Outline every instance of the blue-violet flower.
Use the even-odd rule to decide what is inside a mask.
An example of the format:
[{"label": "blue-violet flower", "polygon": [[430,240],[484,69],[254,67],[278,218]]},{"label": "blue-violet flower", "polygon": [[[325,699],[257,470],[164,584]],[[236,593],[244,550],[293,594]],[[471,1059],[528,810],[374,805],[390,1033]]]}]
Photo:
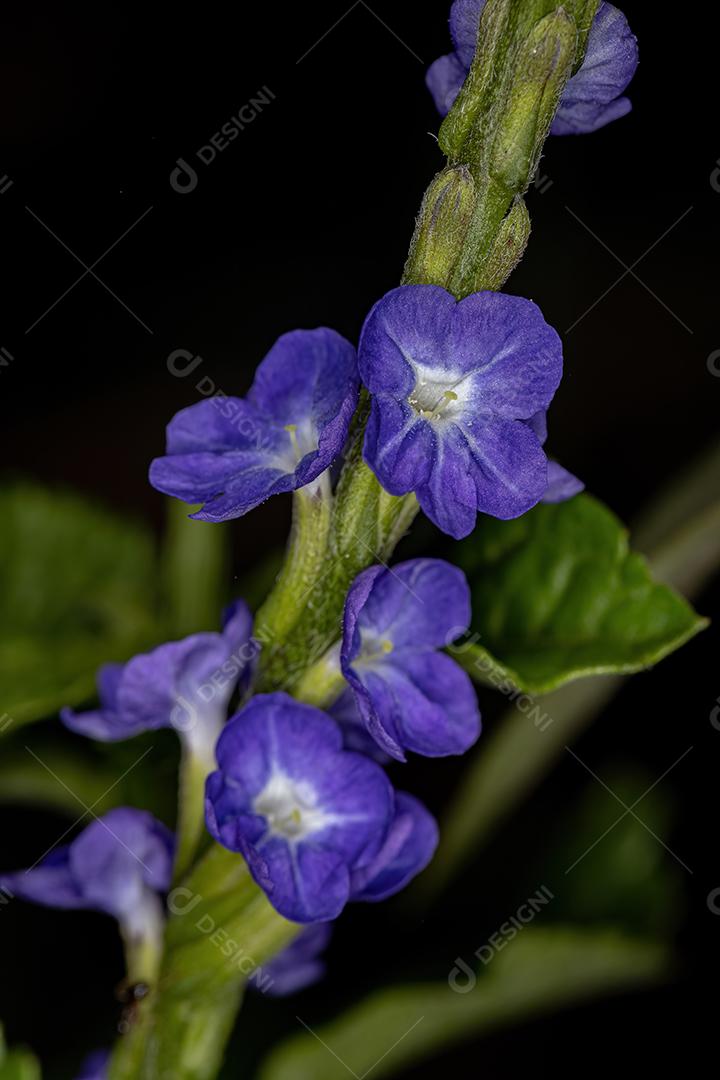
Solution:
[{"label": "blue-violet flower", "polygon": [[162,910],[157,893],[165,892],[170,886],[174,848],[174,835],[149,813],[131,808],[120,807],[93,821],[71,844],[56,848],[36,866],[26,871],[0,875],[0,886],[12,895],[50,907],[93,910],[107,913],[118,920],[124,938],[131,946],[156,934],[162,922]]},{"label": "blue-violet flower", "polygon": [[330,921],[338,915],[350,897],[352,872],[370,865],[381,849],[394,816],[393,790],[381,767],[362,755],[343,750],[341,730],[329,716],[282,693],[255,696],[224,729],[216,747],[218,769],[207,780],[206,819],[210,834],[226,848],[243,853],[255,881],[265,890],[271,903],[286,918],[303,923]]},{"label": "blue-violet flower", "polygon": [[547,461],[538,437],[528,424],[533,415],[549,406],[562,376],[562,348],[558,335],[544,320],[538,306],[526,299],[493,292],[474,293],[460,302],[439,286],[420,285],[395,288],[374,305],[364,324],[359,347],[359,367],[362,380],[373,397],[363,456],[385,489],[395,496],[415,491],[422,510],[445,532],[458,539],[472,532],[478,511],[503,519],[518,517],[542,499],[548,484]]},{"label": "blue-violet flower", "polygon": [[477,740],[481,724],[476,697],[470,678],[448,655],[437,650],[449,645],[469,628],[470,620],[470,598],[468,584],[461,570],[441,560],[417,558],[390,568],[374,566],[360,573],[350,588],[345,605],[340,663],[345,677],[354,692],[357,706],[369,733],[387,754],[404,761],[405,749],[431,757],[462,753]]},{"label": "blue-violet flower", "polygon": [[237,601],[226,610],[223,631],[198,633],[179,641],[164,644],[123,664],[105,664],[98,673],[99,709],[81,713],[66,708],[61,711],[61,720],[71,730],[97,740],[110,742],[127,739],[145,731],[173,727],[192,751],[209,760],[211,768],[214,745],[226,720],[228,704],[237,686],[242,685],[251,667],[257,649],[251,637],[252,616],[244,601]]},{"label": "blue-violet flower", "polygon": [[217,522],[241,516],[275,494],[299,489],[317,480],[342,451],[357,400],[358,385],[355,348],[333,329],[293,330],[280,337],[257,369],[254,383],[246,398],[214,397],[181,410],[168,425],[166,455],[151,462],[150,483],[160,491],[190,503],[206,504],[191,517]]},{"label": "blue-violet flower", "polygon": [[332,936],[333,922],[309,924],[283,951],[273,958],[265,966],[265,972],[272,980],[265,989],[265,993],[275,997],[284,997],[306,988],[322,979],[325,975],[326,967],[321,955],[327,947]]}]

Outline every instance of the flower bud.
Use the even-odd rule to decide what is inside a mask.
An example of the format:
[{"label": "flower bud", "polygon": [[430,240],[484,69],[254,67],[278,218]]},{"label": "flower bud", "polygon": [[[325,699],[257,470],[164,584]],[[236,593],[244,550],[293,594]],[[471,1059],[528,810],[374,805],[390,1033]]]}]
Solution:
[{"label": "flower bud", "polygon": [[472,216],[475,204],[475,185],[467,168],[463,165],[446,168],[435,177],[426,191],[417,221],[403,280],[404,284],[433,284],[445,286],[463,248],[463,244]]},{"label": "flower bud", "polygon": [[482,260],[471,291],[500,290],[523,256],[531,231],[531,221],[523,198],[519,195],[501,225],[493,245],[487,256]]},{"label": "flower bud", "polygon": [[507,191],[523,193],[535,171],[562,92],[573,67],[577,43],[576,24],[561,7],[540,20],[518,48],[514,65],[514,77],[510,83],[507,98],[503,104],[489,163],[490,173]]},{"label": "flower bud", "polygon": [[452,108],[442,124],[439,135],[440,146],[450,160],[469,162],[474,153],[465,145],[470,138],[476,144],[482,141],[480,129],[484,128],[484,120],[491,106],[496,88],[504,70],[506,54],[510,43],[513,25],[513,9],[518,0],[487,0],[481,16],[477,48],[469,75]]}]

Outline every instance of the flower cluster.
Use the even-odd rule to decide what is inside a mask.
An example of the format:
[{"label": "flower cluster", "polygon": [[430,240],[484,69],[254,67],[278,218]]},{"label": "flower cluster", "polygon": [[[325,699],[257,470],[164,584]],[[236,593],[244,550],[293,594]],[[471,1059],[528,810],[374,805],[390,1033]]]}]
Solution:
[{"label": "flower cluster", "polygon": [[472,532],[478,511],[500,518],[518,517],[546,496],[550,478],[536,417],[546,413],[562,376],[562,343],[533,302],[504,294],[480,291],[459,302],[441,287],[417,285],[394,288],[373,307],[364,324],[357,357],[348,342],[326,330],[284,335],[260,366],[246,406],[255,418],[263,410],[262,430],[275,433],[248,457],[247,434],[231,424],[223,425],[208,400],[181,411],[168,427],[167,456],[152,463],[149,480],[161,491],[186,501],[208,501],[194,516],[213,521],[241,515],[271,494],[329,482],[329,466],[343,448],[356,398],[358,374],[372,398],[371,413],[365,436],[364,458],[386,491],[395,496],[415,492],[424,512],[441,530],[458,539]]},{"label": "flower cluster", "polygon": [[[276,992],[291,992],[319,976],[331,925],[349,902],[378,902],[398,892],[429,864],[438,843],[438,825],[422,803],[393,784],[385,768],[412,753],[432,758],[463,753],[479,738],[481,720],[471,680],[445,650],[470,627],[470,591],[462,571],[440,559],[416,558],[393,566],[369,565],[346,591],[340,636],[320,661],[333,689],[320,709],[279,691],[252,695],[257,645],[250,609],[239,600],[225,613],[222,630],[168,642],[123,664],[105,664],[98,676],[99,707],[85,713],[64,709],[60,719],[72,732],[110,743],[161,728],[174,728],[199,782],[196,824],[224,848],[243,857],[253,878],[279,913],[305,929],[272,964]],[[333,503],[333,467],[346,445],[362,387],[370,409],[361,445],[365,464],[390,498],[414,494],[427,517],[453,539],[470,535],[479,513],[510,520],[541,502],[571,498],[583,485],[545,453],[547,413],[562,376],[561,342],[534,302],[486,290],[458,300],[438,285],[407,285],[391,290],[372,307],[363,325],[358,348],[327,327],[282,335],[259,366],[246,399],[204,400],[177,413],[167,428],[166,454],[152,462],[149,481],[160,491],[202,507],[191,516],[215,523],[242,516],[272,495],[288,492]],[[96,909],[116,917],[130,952],[160,945],[164,918],[161,896],[188,866],[179,853],[187,847],[182,803],[178,838],[146,812],[116,807],[28,871],[0,876],[0,887],[22,898],[58,907]],[[602,2],[590,32],[586,60],[567,85],[553,128],[556,134],[595,130],[631,108],[623,93],[637,65],[637,46],[620,11]],[[455,52],[433,64],[427,79],[440,111],[447,112],[472,62],[484,0],[454,0],[450,19]],[[102,1052],[87,1061],[84,1076],[102,1076],[106,1058]]]},{"label": "flower cluster", "polygon": [[215,839],[229,849],[244,854],[252,874],[280,913],[299,923],[326,922],[338,917],[348,900],[379,900],[396,892],[429,862],[437,842],[436,824],[423,806],[409,795],[395,793],[382,767],[366,756],[344,749],[341,728],[327,715],[282,693],[256,696],[225,728],[217,745],[218,770],[209,777],[207,788],[207,824]]},{"label": "flower cluster", "polygon": [[[567,82],[550,133],[560,135],[590,133],[627,114],[631,109],[631,103],[624,93],[634,75],[638,65],[637,41],[630,29],[623,13],[605,0],[601,0],[589,34],[585,58],[578,71]],[[436,60],[427,71],[426,82],[439,113],[444,116],[449,112],[469,72],[477,45],[479,24],[486,0],[453,0],[450,16],[450,31],[455,51]]]}]

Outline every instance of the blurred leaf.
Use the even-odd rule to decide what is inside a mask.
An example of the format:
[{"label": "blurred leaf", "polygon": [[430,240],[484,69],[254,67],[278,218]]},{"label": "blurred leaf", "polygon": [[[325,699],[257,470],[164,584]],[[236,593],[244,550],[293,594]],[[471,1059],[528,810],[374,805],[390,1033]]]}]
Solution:
[{"label": "blurred leaf", "polygon": [[639,520],[631,527],[635,546],[642,551],[654,550],[666,540],[669,535],[686,526],[689,521],[704,514],[711,506],[718,507],[718,492],[720,488],[720,440],[716,439],[689,465],[673,476],[660,493],[643,508]]},{"label": "blurred leaf", "polygon": [[215,630],[219,627],[222,609],[227,601],[226,590],[229,561],[229,532],[227,526],[189,519],[193,508],[174,499],[167,499],[167,527],[162,562],[170,624],[174,636],[182,636],[204,630]]},{"label": "blurred leaf", "polygon": [[41,1080],[41,1071],[39,1063],[35,1057],[29,1050],[21,1049],[10,1051],[6,1047],[2,1025],[0,1025],[0,1080]]},{"label": "blurred leaf", "polygon": [[455,993],[447,983],[412,985],[379,991],[335,1021],[291,1038],[271,1053],[261,1071],[261,1080],[335,1080],[351,1071],[356,1075],[390,1076],[452,1045],[607,994],[647,986],[662,980],[667,975],[668,959],[663,947],[629,938],[614,931],[587,931],[562,927],[541,930],[530,926],[493,957],[470,992]]},{"label": "blurred leaf", "polygon": [[3,491],[3,513],[0,528],[0,596],[2,605],[0,631],[0,737],[21,724],[53,714],[63,704],[76,705],[92,694],[97,667],[107,660],[123,660],[155,639],[155,563],[151,539],[137,525],[95,508],[77,496],[50,492],[30,484],[17,484]]},{"label": "blurred leaf", "polygon": [[519,688],[535,693],[545,692],[583,675],[634,672],[657,662],[708,625],[671,588],[654,583],[644,558],[629,551],[625,529],[610,511],[590,496],[580,495],[559,505],[540,505],[519,519],[508,522],[485,518],[472,536],[454,548],[453,557],[466,570],[472,589],[474,626],[484,644],[465,647],[458,658],[470,673],[493,683],[508,679]]},{"label": "blurred leaf", "polygon": [[[563,886],[552,906],[552,917],[561,921],[567,917],[577,921],[611,924],[627,932],[666,938],[677,923],[682,901],[682,866],[664,845],[670,834],[674,813],[666,794],[653,786],[656,778],[640,772],[615,772],[600,775],[608,790],[588,776],[588,786],[543,853],[542,870],[549,880],[563,880]],[[627,815],[619,800],[634,810]]]}]

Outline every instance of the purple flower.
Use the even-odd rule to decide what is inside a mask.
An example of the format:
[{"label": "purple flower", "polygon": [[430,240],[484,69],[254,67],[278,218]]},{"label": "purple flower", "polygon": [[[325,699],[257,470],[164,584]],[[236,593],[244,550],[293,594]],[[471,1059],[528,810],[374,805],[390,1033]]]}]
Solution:
[{"label": "purple flower", "polygon": [[145,654],[138,655],[125,664],[107,664],[101,668],[98,677],[100,709],[79,714],[68,708],[61,710],[61,719],[69,729],[100,741],[119,741],[146,731],[173,726],[193,747],[213,744],[226,718],[228,704],[235,688],[247,673],[254,653],[254,645],[251,639],[252,616],[244,601],[238,601],[227,610],[222,633],[209,632],[194,634],[180,641],[164,644]]},{"label": "purple flower", "polygon": [[[366,866],[352,871],[350,901],[378,902],[400,891],[430,863],[438,842],[438,829],[436,821],[419,800],[404,792],[395,792],[395,814],[384,843],[373,860]],[[305,988],[320,980],[325,975],[326,967],[320,956],[327,947],[332,936],[333,922],[321,922],[306,927],[293,942],[265,967],[273,982],[266,992],[273,996],[286,996]]]},{"label": "purple flower", "polygon": [[93,910],[110,914],[120,922],[123,933],[133,938],[142,937],[157,921],[157,893],[166,892],[171,880],[174,840],[172,833],[149,813],[130,808],[116,808],[94,821],[70,844],[55,849],[34,868],[0,876],[0,886],[12,895],[50,907]]},{"label": "purple flower", "polygon": [[465,632],[470,622],[469,588],[462,571],[440,560],[417,558],[388,569],[377,565],[362,572],[355,580],[346,598],[341,655],[342,671],[355,694],[358,709],[370,734],[384,751],[400,760],[405,760],[405,749],[431,757],[462,753],[477,740],[481,728],[475,693],[468,675],[447,655],[439,651]]},{"label": "purple flower", "polygon": [[[621,11],[603,0],[600,4],[589,34],[585,58],[579,70],[567,83],[550,133],[557,135],[590,133],[627,114],[632,107],[628,98],[622,96],[634,75],[638,64],[637,41]],[[446,115],[457,97],[471,66],[476,47],[480,19],[486,0],[454,0],[450,15],[450,30],[455,52],[441,57],[432,64],[427,73],[426,82],[441,115]]]},{"label": "purple flower", "polygon": [[167,427],[167,456],[152,461],[149,480],[156,489],[187,502],[206,504],[191,517],[217,522],[241,516],[274,494],[296,490],[314,482],[342,451],[357,400],[358,386],[355,349],[347,340],[330,329],[298,330],[281,336],[257,369],[255,380],[246,399],[214,397],[179,411]]},{"label": "purple flower", "polygon": [[89,1054],[82,1063],[80,1072],[75,1080],[107,1080],[107,1069],[110,1058],[110,1051],[106,1050],[98,1050]]},{"label": "purple flower", "polygon": [[274,997],[281,997],[293,994],[313,984],[325,976],[326,967],[320,956],[328,946],[332,933],[333,924],[328,922],[309,925],[295,938],[293,942],[265,966],[265,971],[272,979],[265,992]]},{"label": "purple flower", "polygon": [[336,918],[350,897],[352,872],[370,864],[383,846],[394,812],[393,790],[381,767],[364,756],[343,750],[341,731],[332,719],[314,707],[298,703],[284,693],[255,696],[225,728],[216,748],[219,770],[207,778],[206,817],[210,834],[227,849],[243,853],[252,874],[280,914],[300,923],[325,922]]},{"label": "purple flower", "polygon": [[352,873],[352,900],[357,901],[377,902],[397,893],[428,865],[438,844],[438,827],[434,818],[421,802],[408,793],[399,791],[396,795],[396,810],[394,819],[382,849],[369,865]]},{"label": "purple flower", "polygon": [[461,539],[473,530],[478,510],[504,520],[522,515],[542,498],[547,486],[547,461],[539,441],[527,422],[550,404],[562,375],[562,349],[558,335],[544,320],[538,307],[526,299],[493,292],[477,292],[458,302],[442,288],[428,284],[395,288],[374,305],[364,324],[359,349],[359,372],[373,399],[364,445],[364,458],[386,490],[395,496],[414,491],[423,510],[444,532]]},{"label": "purple flower", "polygon": [[[584,483],[555,461],[549,460],[548,465],[548,482],[546,490],[541,501],[548,504],[563,502],[584,490]],[[529,424],[543,446],[547,440],[547,419],[545,411],[541,411],[529,420]]]}]

